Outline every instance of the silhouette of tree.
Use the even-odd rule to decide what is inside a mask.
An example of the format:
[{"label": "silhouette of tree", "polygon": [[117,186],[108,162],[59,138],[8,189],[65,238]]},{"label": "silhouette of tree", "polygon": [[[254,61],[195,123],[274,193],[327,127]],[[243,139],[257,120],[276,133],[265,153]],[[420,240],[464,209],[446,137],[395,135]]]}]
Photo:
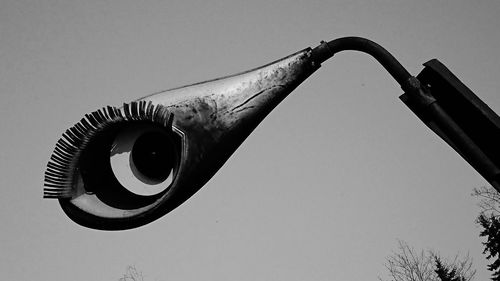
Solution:
[{"label": "silhouette of tree", "polygon": [[488,270],[492,272],[492,280],[496,281],[500,281],[500,193],[492,187],[482,187],[474,189],[474,190],[472,195],[480,198],[478,205],[481,210],[477,220],[477,222],[483,229],[479,235],[486,238],[486,242],[483,242],[484,248],[483,253],[487,255],[487,259],[493,262],[487,266]]},{"label": "silhouette of tree", "polygon": [[481,237],[486,237],[488,241],[483,242],[484,248],[483,254],[487,254],[487,259],[494,261],[488,265],[488,270],[492,272],[492,280],[496,281],[500,281],[500,219],[492,215],[488,218],[486,215],[482,214],[478,218],[478,223],[483,227],[483,231],[480,234]]},{"label": "silhouette of tree", "polygon": [[[451,281],[472,281],[476,272],[472,268],[472,261],[468,254],[461,260],[456,256],[452,262],[447,263],[442,261],[437,254],[431,251],[426,252],[422,250],[418,252],[413,248],[409,246],[406,242],[400,240],[398,243],[398,250],[387,258],[385,266],[389,273],[390,279],[383,279],[379,277],[379,281]],[[463,279],[442,279],[450,276],[462,278]],[[437,262],[439,260],[439,268]]]},{"label": "silhouette of tree", "polygon": [[446,264],[440,257],[436,256],[434,257],[435,263],[435,267],[436,267],[435,271],[440,281],[468,281],[472,279],[475,273],[476,272],[471,270],[472,264],[467,256],[463,261],[458,261],[456,256],[452,264]]},{"label": "silhouette of tree", "polygon": [[126,273],[118,280],[121,281],[144,281],[144,278],[142,272],[137,270],[135,266],[128,266],[126,270]]}]

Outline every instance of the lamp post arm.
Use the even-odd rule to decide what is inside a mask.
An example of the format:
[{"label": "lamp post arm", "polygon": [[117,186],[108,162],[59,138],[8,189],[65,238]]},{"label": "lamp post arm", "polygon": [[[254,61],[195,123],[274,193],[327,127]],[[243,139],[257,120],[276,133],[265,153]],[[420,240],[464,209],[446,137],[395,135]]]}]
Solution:
[{"label": "lamp post arm", "polygon": [[[320,64],[333,56],[340,51],[350,50],[363,52],[368,54],[375,58],[390,74],[401,86],[404,92],[403,99],[422,120],[433,130],[450,145],[490,182],[494,188],[500,191],[500,169],[462,127],[446,112],[427,86],[423,84],[418,78],[411,75],[388,51],[378,44],[370,40],[359,37],[343,37],[328,42],[322,41],[321,44],[312,50],[311,58],[316,63]],[[448,91],[459,93],[456,88],[448,88]],[[480,106],[482,111],[486,113],[485,106]],[[453,75],[447,75],[448,79]],[[471,91],[469,96],[473,95]]]},{"label": "lamp post arm", "polygon": [[322,41],[321,44],[312,50],[312,57],[313,61],[320,64],[330,58],[335,54],[341,51],[350,50],[363,52],[368,54],[375,58],[391,75],[402,87],[405,87],[412,75],[384,48],[378,44],[368,39],[359,37],[343,37],[328,42]]}]

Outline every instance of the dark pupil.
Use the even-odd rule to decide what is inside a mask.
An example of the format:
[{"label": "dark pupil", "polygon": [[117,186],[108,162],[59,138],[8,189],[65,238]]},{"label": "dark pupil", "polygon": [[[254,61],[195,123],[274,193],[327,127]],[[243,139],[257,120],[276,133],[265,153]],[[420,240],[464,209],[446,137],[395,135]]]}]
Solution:
[{"label": "dark pupil", "polygon": [[173,154],[171,141],[166,134],[159,132],[149,132],[140,136],[135,143],[132,150],[132,159],[137,170],[145,176],[152,180],[159,181],[163,181],[167,179],[173,167]]}]

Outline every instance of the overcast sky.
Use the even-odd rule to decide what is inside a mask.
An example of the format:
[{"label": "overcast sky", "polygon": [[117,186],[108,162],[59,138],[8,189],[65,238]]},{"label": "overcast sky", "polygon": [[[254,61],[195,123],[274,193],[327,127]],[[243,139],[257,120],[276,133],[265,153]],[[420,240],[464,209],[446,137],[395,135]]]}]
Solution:
[{"label": "overcast sky", "polygon": [[464,160],[420,122],[397,97],[402,93],[396,82],[369,56],[354,52],[341,53],[328,61],[269,115],[210,182],[185,204],[161,219],[138,229],[119,232],[96,231],[79,226],[66,217],[55,200],[42,200],[42,189],[45,166],[61,133],[87,113],[106,105],[118,105],[160,90],[230,74],[259,66],[325,40],[351,35],[368,37],[384,46],[415,75],[422,69],[422,63],[436,57],[450,68],[461,80],[496,111],[500,110],[500,1],[260,1],[37,1],[1,0],[0,5],[0,156],[2,193],[0,197],[0,274],[2,280],[117,280],[131,264],[143,271],[146,281],[259,280],[373,280],[385,274],[384,261],[396,248],[399,238],[419,249],[434,249],[446,257],[470,252],[478,271],[477,280],[486,280],[489,276],[475,219],[478,213],[477,201],[470,196],[472,189],[487,184]]}]

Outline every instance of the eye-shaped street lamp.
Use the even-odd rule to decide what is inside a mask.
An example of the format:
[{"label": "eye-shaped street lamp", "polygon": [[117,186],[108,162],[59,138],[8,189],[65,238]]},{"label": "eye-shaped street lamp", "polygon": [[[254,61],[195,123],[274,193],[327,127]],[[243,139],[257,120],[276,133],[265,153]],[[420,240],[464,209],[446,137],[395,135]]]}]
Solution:
[{"label": "eye-shaped street lamp", "polygon": [[427,62],[423,71],[416,77],[411,76],[401,64],[381,46],[367,39],[355,37],[346,37],[322,43],[314,49],[308,48],[264,66],[241,73],[173,89],[142,98],[118,108],[109,106],[88,114],[62,135],[50,159],[45,174],[44,198],[57,198],[66,214],[77,223],[87,227],[105,230],[122,230],[142,226],[164,215],[181,204],[202,187],[218,170],[267,114],[301,83],[320,67],[322,63],[340,51],[353,50],[370,54],[393,76],[403,89],[402,101],[428,126],[449,144],[500,192],[500,151],[496,147],[500,140],[500,118],[442,64],[437,59]]}]

